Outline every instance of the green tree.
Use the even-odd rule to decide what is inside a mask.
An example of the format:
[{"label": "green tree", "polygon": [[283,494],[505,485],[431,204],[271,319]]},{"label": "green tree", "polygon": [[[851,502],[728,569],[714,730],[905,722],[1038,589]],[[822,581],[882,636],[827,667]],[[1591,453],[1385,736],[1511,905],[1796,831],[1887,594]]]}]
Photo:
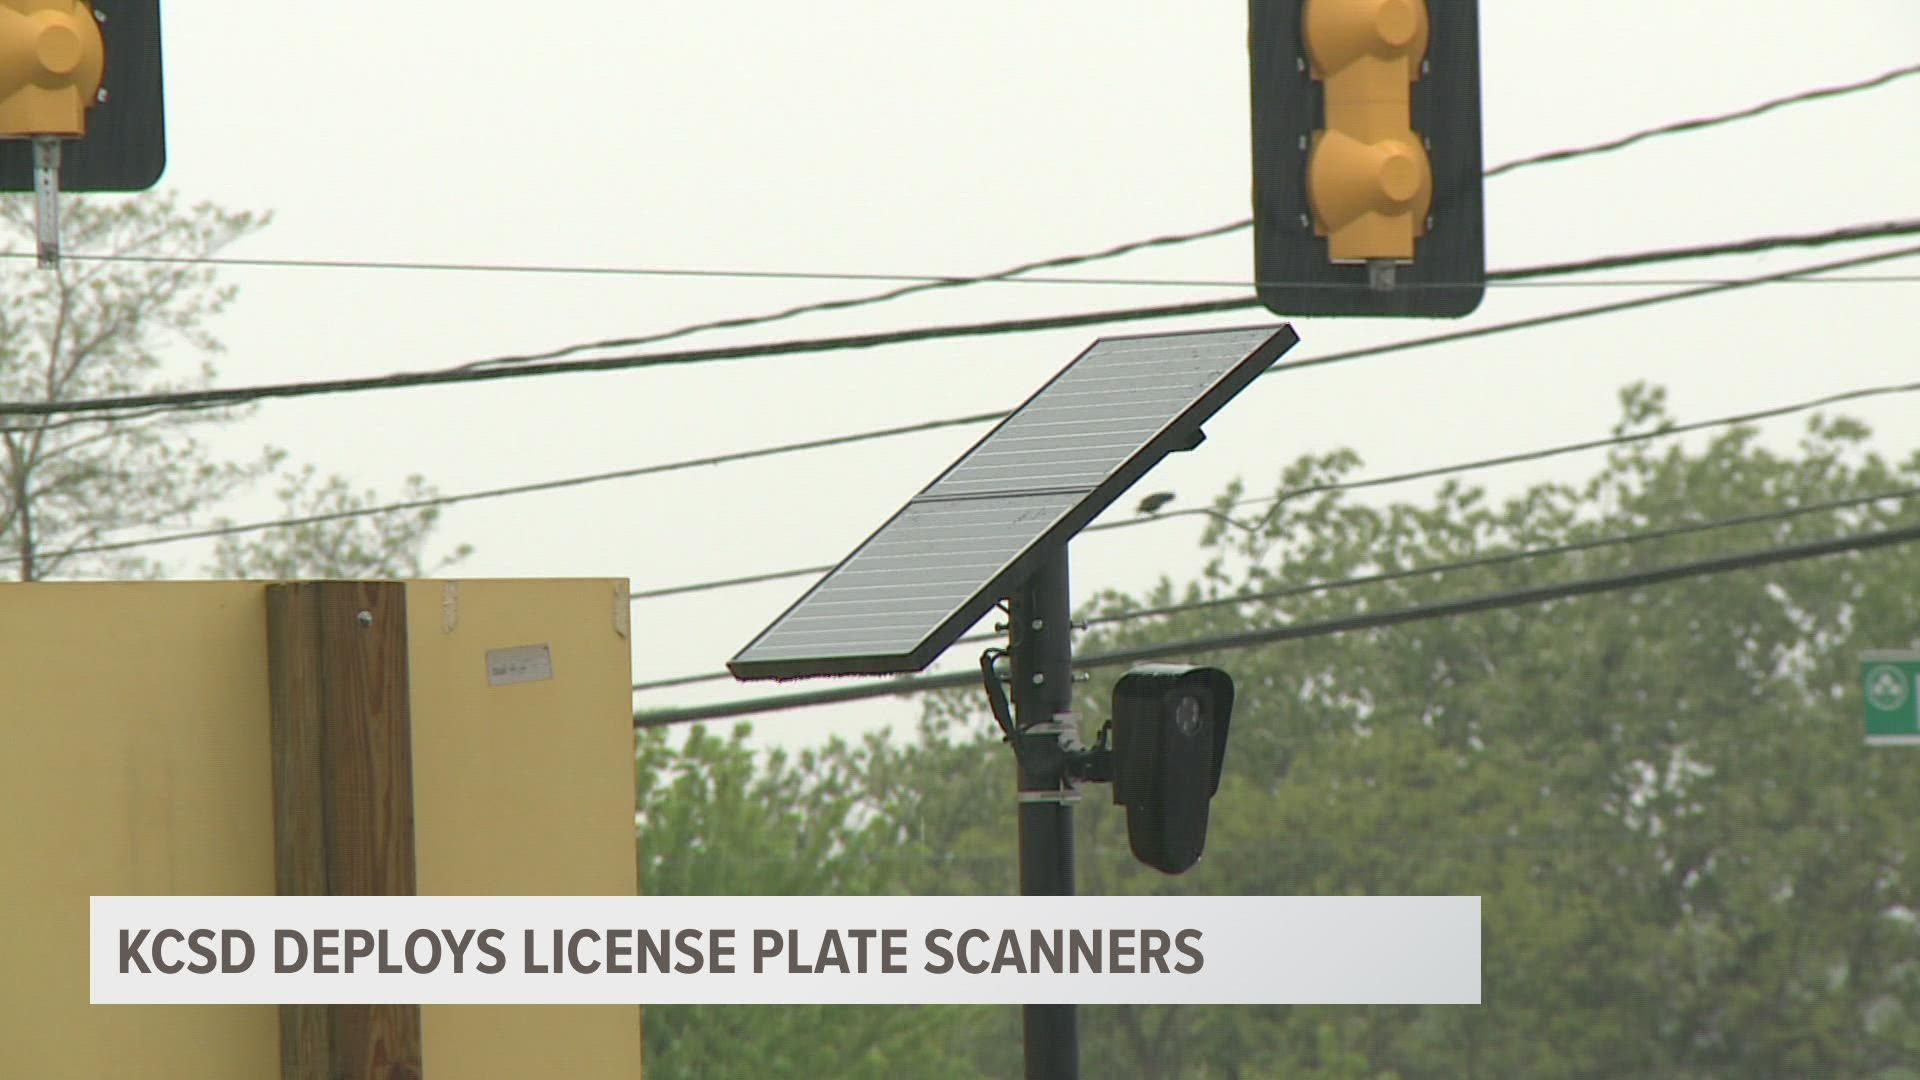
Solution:
[{"label": "green tree", "polygon": [[[206,326],[235,295],[202,260],[265,225],[265,215],[230,212],[206,204],[184,209],[166,195],[132,199],[71,199],[63,208],[63,242],[70,250],[150,257],[153,261],[63,260],[55,270],[39,270],[26,258],[0,259],[0,401],[49,402],[199,388],[214,376],[210,362],[183,376],[168,372],[162,355],[176,345],[208,357],[220,348]],[[77,552],[125,529],[185,524],[266,471],[268,458],[245,464],[215,461],[194,433],[197,427],[235,414],[176,411],[105,416],[5,417],[0,435],[0,538],[21,581],[73,572],[150,575],[153,565],[135,555],[88,555]],[[0,251],[21,255],[34,249],[30,199],[0,197]]]},{"label": "green tree", "polygon": [[[893,824],[871,814],[858,795],[870,773],[867,750],[837,743],[790,758],[779,751],[756,759],[744,724],[723,738],[696,726],[679,741],[661,729],[641,729],[637,748],[638,852],[642,892],[661,895],[869,895],[888,892],[898,860],[889,856]],[[984,1076],[963,1060],[945,1064],[928,1055],[928,1039],[946,1023],[949,1009],[797,1005],[746,1007],[652,1006],[643,1011],[647,1076],[657,1078],[729,1076],[891,1078],[906,1076],[959,1080]]]},{"label": "green tree", "polygon": [[[1912,853],[1920,797],[1901,760],[1861,746],[1855,660],[1860,649],[1905,644],[1920,632],[1920,601],[1894,583],[1915,579],[1920,552],[1908,547],[1569,601],[1190,659],[1229,667],[1241,692],[1206,861],[1184,878],[1162,878],[1125,858],[1124,822],[1102,798],[1083,802],[1079,833],[1083,892],[1470,894],[1485,898],[1484,1006],[1480,1008],[1088,1008],[1082,1030],[1089,1068],[1143,1076],[1878,1076],[1919,1058],[1920,944],[1909,908],[1919,882]],[[1895,467],[1866,451],[1866,430],[1846,420],[1815,419],[1793,456],[1768,452],[1751,429],[1730,430],[1697,453],[1642,444],[1618,450],[1585,484],[1543,484],[1497,506],[1475,488],[1447,486],[1428,503],[1366,507],[1334,493],[1287,499],[1254,531],[1216,527],[1206,541],[1214,555],[1201,580],[1139,598],[1105,596],[1093,614],[1298,589],[1311,583],[1920,486],[1920,458]],[[1899,517],[1900,501],[1345,590],[1228,603],[1156,619],[1117,623],[1079,643],[1088,652],[1395,607],[1863,531]],[[1344,453],[1298,462],[1281,477],[1276,495],[1351,477],[1358,461]],[[1637,387],[1625,394],[1624,433],[1668,423],[1659,393]],[[1078,696],[1089,730],[1103,720],[1110,675]],[[977,717],[976,703],[960,698],[943,707]]]},{"label": "green tree", "polygon": [[[1239,687],[1232,738],[1204,861],[1186,876],[1164,877],[1130,858],[1122,816],[1096,788],[1077,813],[1079,883],[1082,893],[1299,894],[1468,894],[1484,898],[1482,1007],[1088,1007],[1081,1011],[1086,1076],[1264,1078],[1851,1076],[1900,1080],[1920,1061],[1920,861],[1915,850],[1920,794],[1906,756],[1861,745],[1856,655],[1920,638],[1920,547],[1906,546],[1539,605],[1182,659],[1227,667]],[[1895,465],[1871,452],[1866,429],[1846,419],[1814,418],[1792,453],[1770,451],[1753,429],[1730,429],[1697,449],[1663,441],[1616,448],[1586,481],[1539,484],[1498,503],[1470,485],[1448,484],[1428,498],[1373,505],[1319,489],[1357,474],[1359,459],[1345,451],[1299,460],[1278,476],[1276,508],[1248,529],[1213,528],[1202,574],[1137,595],[1104,594],[1081,614],[1096,617],[1199,601],[1192,611],[1101,624],[1075,644],[1083,654],[1342,616],[1870,531],[1901,520],[1912,499],[1891,499],[1734,527],[1322,591],[1309,585],[1920,487],[1920,456]],[[858,824],[841,855],[881,842],[860,864],[883,868],[876,876],[818,883],[819,891],[1014,892],[1012,769],[977,691],[936,696],[914,741],[865,743],[822,784],[851,807],[835,819]],[[1018,1009],[935,1010],[926,1060],[996,1076],[1018,1073]],[[1623,394],[1623,434],[1670,424],[1660,393],[1637,386]],[[1086,735],[1103,724],[1114,673],[1099,674],[1075,693]],[[753,797],[773,815],[797,805],[772,787]],[[713,1043],[713,1072],[734,1060]]]},{"label": "green tree", "polygon": [[[266,532],[222,536],[211,569],[217,577],[283,579],[306,577],[357,578],[417,578],[433,576],[467,558],[473,548],[463,543],[435,562],[427,562],[426,540],[438,525],[441,508],[434,503],[438,491],[417,474],[409,476],[399,499],[408,509],[374,514],[365,511],[386,502],[373,490],[354,491],[344,477],[334,475],[321,482],[313,465],[285,473],[276,493],[286,525]],[[233,524],[222,517],[217,523],[223,528]]]}]

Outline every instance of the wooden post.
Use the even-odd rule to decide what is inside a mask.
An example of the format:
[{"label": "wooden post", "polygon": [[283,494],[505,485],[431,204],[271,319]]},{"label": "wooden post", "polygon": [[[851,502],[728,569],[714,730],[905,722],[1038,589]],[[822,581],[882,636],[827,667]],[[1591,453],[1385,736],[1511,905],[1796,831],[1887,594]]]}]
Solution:
[{"label": "wooden post", "polygon": [[[414,895],[416,884],[405,586],[401,583],[337,581],[278,584],[267,589],[268,647],[274,780],[276,885],[280,895]],[[281,1011],[281,1080],[418,1080],[422,1075],[420,1008],[416,1005],[282,1006]]]}]

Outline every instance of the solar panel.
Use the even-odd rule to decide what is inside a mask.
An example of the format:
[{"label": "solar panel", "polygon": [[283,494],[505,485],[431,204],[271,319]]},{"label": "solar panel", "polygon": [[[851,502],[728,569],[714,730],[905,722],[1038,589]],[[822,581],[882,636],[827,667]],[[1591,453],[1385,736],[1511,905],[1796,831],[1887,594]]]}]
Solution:
[{"label": "solar panel", "polygon": [[1201,424],[1299,340],[1288,326],[1099,339],[943,472],[730,661],[729,670],[742,679],[897,673],[921,670],[1000,599],[1018,587],[1054,545],[1064,543],[1170,452],[1193,445]]}]

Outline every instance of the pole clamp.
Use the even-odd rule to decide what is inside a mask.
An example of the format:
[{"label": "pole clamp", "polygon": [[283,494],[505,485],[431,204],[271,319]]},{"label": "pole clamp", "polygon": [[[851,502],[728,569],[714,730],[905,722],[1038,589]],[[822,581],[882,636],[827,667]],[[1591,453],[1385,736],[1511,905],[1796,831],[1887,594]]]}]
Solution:
[{"label": "pole clamp", "polygon": [[1076,786],[1057,790],[1021,791],[1017,793],[1017,802],[1021,804],[1072,804],[1080,802],[1083,797]]},{"label": "pole clamp", "polygon": [[1078,714],[1073,711],[1055,713],[1050,721],[1033,724],[1021,729],[1022,735],[1045,736],[1055,736],[1064,750],[1072,751],[1080,748]]}]

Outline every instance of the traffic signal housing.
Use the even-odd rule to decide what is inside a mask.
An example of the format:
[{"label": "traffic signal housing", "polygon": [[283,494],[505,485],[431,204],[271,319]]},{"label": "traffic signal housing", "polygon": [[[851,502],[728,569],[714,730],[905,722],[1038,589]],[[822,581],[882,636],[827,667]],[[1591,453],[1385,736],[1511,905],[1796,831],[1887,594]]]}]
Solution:
[{"label": "traffic signal housing", "polygon": [[165,167],[159,0],[115,0],[98,8],[81,0],[0,0],[0,191],[34,191],[31,135],[61,136],[59,189],[72,192],[145,190],[157,182]]},{"label": "traffic signal housing", "polygon": [[17,137],[44,135],[77,138],[85,133],[87,109],[93,104],[101,82],[104,64],[102,36],[89,8],[78,0],[0,0],[0,136]]},{"label": "traffic signal housing", "polygon": [[1130,846],[1137,859],[1167,874],[1181,874],[1198,862],[1204,849],[1211,801],[1219,786],[1234,695],[1232,679],[1217,668],[1159,664],[1134,667],[1116,683],[1111,701],[1114,802],[1125,807]]},{"label": "traffic signal housing", "polygon": [[1457,317],[1474,311],[1484,294],[1485,273],[1477,0],[1249,0],[1256,291],[1263,305],[1282,315]]}]

